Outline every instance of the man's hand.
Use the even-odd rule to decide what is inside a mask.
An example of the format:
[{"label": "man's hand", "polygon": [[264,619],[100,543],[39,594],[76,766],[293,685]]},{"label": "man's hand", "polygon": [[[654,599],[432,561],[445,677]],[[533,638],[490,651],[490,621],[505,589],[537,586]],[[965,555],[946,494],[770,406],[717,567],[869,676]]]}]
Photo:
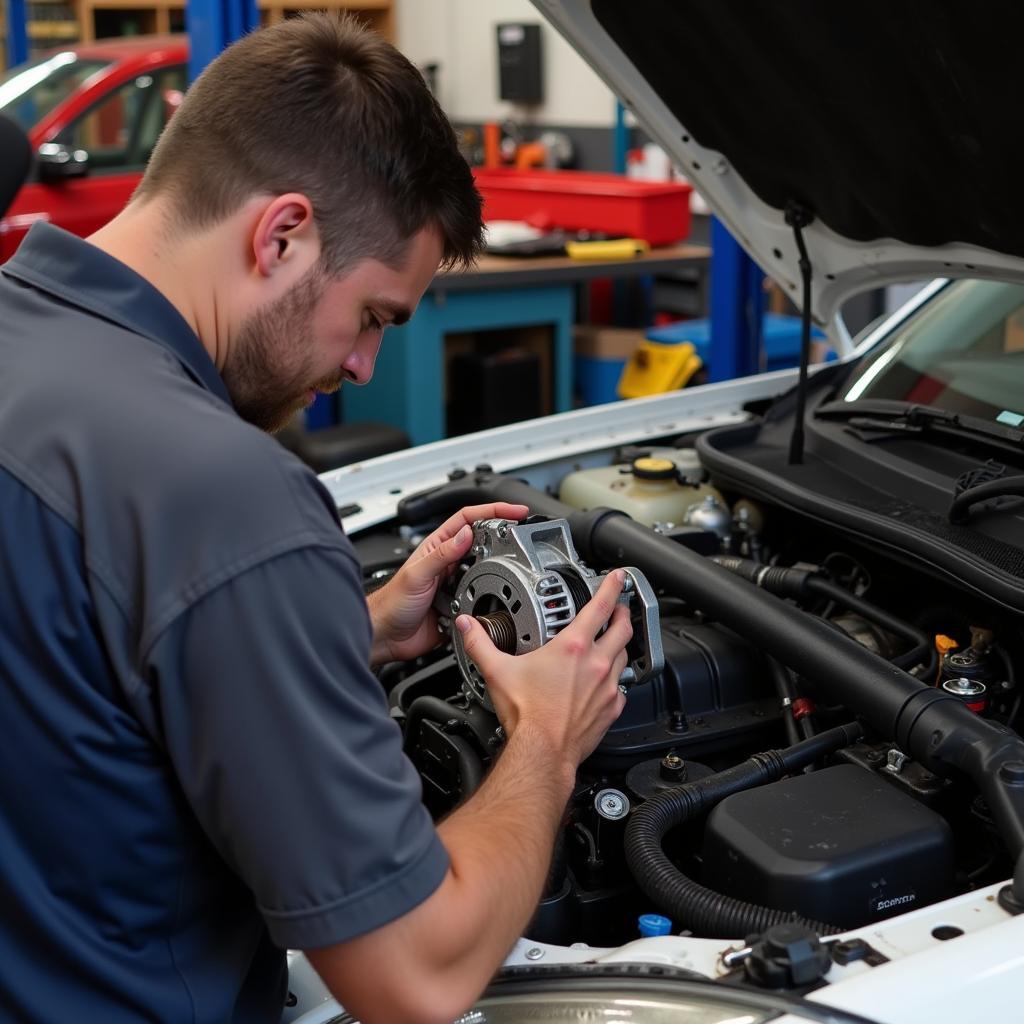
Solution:
[{"label": "man's hand", "polygon": [[528,514],[528,508],[522,505],[500,502],[464,508],[449,519],[421,543],[402,567],[385,586],[370,595],[367,600],[374,634],[370,663],[376,665],[389,661],[410,660],[430,651],[442,641],[437,628],[437,617],[432,605],[439,584],[468,552],[472,542],[471,524],[477,520],[499,518],[519,521]]},{"label": "man's hand", "polygon": [[627,607],[616,604],[626,576],[620,569],[609,573],[594,598],[580,609],[574,621],[544,646],[526,655],[514,656],[498,651],[479,622],[467,615],[460,615],[455,623],[464,635],[464,647],[486,680],[489,694],[507,735],[525,725],[546,735],[552,749],[562,753],[570,770],[589,755],[624,707],[625,699],[617,683],[627,663],[625,646],[633,634]]}]

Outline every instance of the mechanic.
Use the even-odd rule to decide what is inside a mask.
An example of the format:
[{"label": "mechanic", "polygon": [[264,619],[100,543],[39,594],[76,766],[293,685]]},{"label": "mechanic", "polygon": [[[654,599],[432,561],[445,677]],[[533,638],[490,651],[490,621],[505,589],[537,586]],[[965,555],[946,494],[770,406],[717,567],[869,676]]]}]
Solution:
[{"label": "mechanic", "polygon": [[197,80],[162,136],[141,186],[123,213],[87,241],[38,223],[0,275],[0,557],[0,717],[0,1019],[25,1024],[61,1021],[273,1024],[287,993],[285,948],[303,949],[342,1004],[366,1024],[449,1021],[476,998],[524,928],[539,899],[555,834],[576,770],[624,705],[617,684],[631,627],[617,600],[622,573],[611,573],[594,601],[551,644],[518,659],[499,653],[476,622],[460,617],[468,651],[485,674],[508,740],[479,792],[435,829],[371,664],[417,657],[439,642],[431,602],[438,582],[469,550],[473,519],[525,516],[525,507],[499,504],[464,509],[432,534],[366,608],[355,554],[318,479],[268,435],[320,392],[369,379],[384,326],[408,319],[437,268],[471,262],[481,239],[480,201],[449,125],[412,64],[352,20],[312,14],[256,32],[231,47]]}]

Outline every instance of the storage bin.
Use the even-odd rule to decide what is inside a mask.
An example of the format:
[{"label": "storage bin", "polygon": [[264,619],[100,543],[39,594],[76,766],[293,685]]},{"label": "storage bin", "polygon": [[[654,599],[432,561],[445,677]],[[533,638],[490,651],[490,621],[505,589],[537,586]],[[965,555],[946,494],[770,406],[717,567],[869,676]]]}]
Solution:
[{"label": "storage bin", "polygon": [[484,220],[521,220],[543,229],[589,230],[612,235],[643,239],[653,246],[672,244],[689,236],[691,185],[680,183],[661,183],[629,179],[619,175],[560,170],[518,170],[510,168],[474,168],[476,184],[484,198]]}]

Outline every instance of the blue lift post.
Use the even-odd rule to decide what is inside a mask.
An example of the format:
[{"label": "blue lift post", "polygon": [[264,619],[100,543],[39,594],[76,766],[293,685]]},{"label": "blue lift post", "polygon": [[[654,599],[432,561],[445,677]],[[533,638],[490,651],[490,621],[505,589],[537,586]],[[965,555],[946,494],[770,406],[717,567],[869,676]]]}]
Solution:
[{"label": "blue lift post", "polygon": [[29,52],[27,28],[26,0],[7,0],[6,9],[6,62],[9,69],[27,61]]},{"label": "blue lift post", "polygon": [[259,14],[255,0],[187,0],[186,11],[186,25],[190,39],[189,77],[191,82],[227,46],[259,25]]},{"label": "blue lift post", "polygon": [[[613,173],[626,175],[631,137],[631,130],[627,121],[626,108],[617,98],[615,105],[615,122],[613,130]],[[612,315],[613,323],[620,326],[631,324],[630,307],[630,283],[616,280],[612,285]],[[635,280],[633,284],[639,299],[641,323],[649,323],[653,315],[653,279],[649,277],[642,277]]]},{"label": "blue lift post", "polygon": [[760,372],[763,337],[763,317],[765,305],[764,273],[746,253],[721,222],[713,217],[711,236],[712,257],[711,264],[711,364],[708,377],[712,381],[723,381]]}]

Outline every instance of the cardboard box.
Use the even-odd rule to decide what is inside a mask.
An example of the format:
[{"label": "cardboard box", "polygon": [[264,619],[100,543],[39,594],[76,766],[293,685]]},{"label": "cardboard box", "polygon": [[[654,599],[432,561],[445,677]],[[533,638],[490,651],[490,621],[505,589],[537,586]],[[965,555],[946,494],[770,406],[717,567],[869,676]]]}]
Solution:
[{"label": "cardboard box", "polygon": [[617,389],[618,382],[627,361],[644,339],[643,330],[593,326],[574,327],[574,380],[576,394],[583,405],[597,405],[618,400]]}]

